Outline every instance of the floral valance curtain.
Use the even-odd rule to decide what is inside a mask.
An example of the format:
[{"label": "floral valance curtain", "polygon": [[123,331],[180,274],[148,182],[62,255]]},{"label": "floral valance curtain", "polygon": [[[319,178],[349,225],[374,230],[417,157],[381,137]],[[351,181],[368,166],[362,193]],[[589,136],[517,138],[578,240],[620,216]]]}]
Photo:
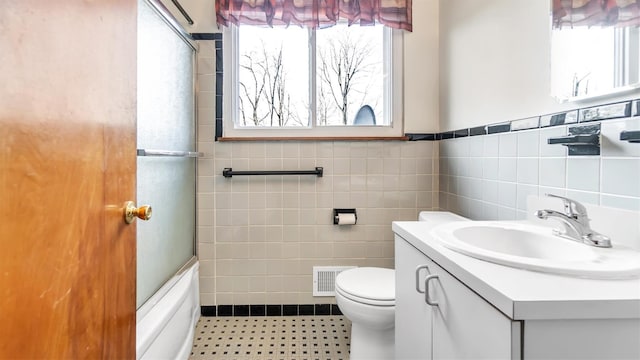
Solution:
[{"label": "floral valance curtain", "polygon": [[553,27],[556,28],[580,26],[640,26],[640,0],[553,0]]},{"label": "floral valance curtain", "polygon": [[215,4],[217,21],[219,25],[227,26],[231,23],[238,25],[244,24],[273,26],[278,25],[294,25],[312,28],[322,28],[334,25],[340,20],[346,20],[348,24],[373,25],[378,22],[392,28],[412,31],[412,0],[216,0]]}]

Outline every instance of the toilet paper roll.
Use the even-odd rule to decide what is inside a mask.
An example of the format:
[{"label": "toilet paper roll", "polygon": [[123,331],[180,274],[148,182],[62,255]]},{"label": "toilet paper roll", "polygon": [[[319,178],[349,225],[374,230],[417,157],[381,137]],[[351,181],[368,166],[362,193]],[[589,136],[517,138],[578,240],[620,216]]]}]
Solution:
[{"label": "toilet paper roll", "polygon": [[338,225],[352,225],[356,224],[356,215],[352,213],[340,213],[337,215],[338,219]]}]

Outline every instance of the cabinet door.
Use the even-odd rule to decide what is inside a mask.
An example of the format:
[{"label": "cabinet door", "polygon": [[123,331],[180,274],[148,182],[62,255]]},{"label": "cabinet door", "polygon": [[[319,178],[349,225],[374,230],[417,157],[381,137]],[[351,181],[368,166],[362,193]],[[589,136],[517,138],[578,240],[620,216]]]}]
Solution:
[{"label": "cabinet door", "polygon": [[514,322],[493,307],[481,297],[472,291],[438,265],[434,264],[429,268],[437,277],[429,281],[430,300],[438,304],[432,307],[433,311],[433,359],[513,359],[520,358],[520,322]]},{"label": "cabinet door", "polygon": [[[416,268],[426,265],[431,268],[433,262],[427,257],[400,237],[396,236],[395,243],[396,269],[396,284],[395,347],[396,359],[400,360],[419,359],[431,359],[431,317],[432,311],[430,306],[426,304],[424,294],[419,293],[416,289]],[[420,289],[424,291],[424,281],[429,271],[424,268],[419,271],[419,279]]]}]

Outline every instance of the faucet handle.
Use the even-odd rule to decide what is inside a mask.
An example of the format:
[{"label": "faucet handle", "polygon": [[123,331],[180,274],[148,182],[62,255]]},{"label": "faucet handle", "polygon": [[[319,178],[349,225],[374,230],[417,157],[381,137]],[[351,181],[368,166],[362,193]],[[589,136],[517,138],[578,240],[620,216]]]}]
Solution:
[{"label": "faucet handle", "polygon": [[576,219],[580,217],[587,217],[587,211],[585,207],[580,203],[574,200],[564,197],[552,194],[547,193],[545,196],[554,198],[558,198],[562,200],[564,205],[564,211],[566,215]]}]

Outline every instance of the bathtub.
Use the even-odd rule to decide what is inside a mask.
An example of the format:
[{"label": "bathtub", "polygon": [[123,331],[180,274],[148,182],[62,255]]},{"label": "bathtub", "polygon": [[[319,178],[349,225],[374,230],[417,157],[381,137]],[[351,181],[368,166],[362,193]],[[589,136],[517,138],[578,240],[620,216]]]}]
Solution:
[{"label": "bathtub", "polygon": [[188,359],[192,349],[194,330],[200,315],[199,296],[199,264],[195,259],[186,265],[179,273],[170,280],[159,290],[137,311],[136,338],[136,356],[137,360],[146,359],[175,359],[184,360]]}]

